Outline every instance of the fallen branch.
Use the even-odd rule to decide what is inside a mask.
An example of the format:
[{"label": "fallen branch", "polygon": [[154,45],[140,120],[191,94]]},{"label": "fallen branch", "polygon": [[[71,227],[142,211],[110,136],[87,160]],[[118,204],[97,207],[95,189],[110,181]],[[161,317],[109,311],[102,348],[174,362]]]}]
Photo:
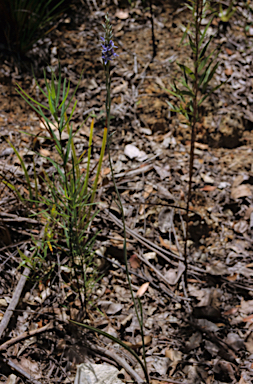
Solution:
[{"label": "fallen branch", "polygon": [[7,341],[1,345],[0,346],[0,351],[4,351],[5,350],[12,345],[18,342],[31,337],[37,334],[39,334],[47,331],[53,328],[54,327],[52,322],[49,322],[49,323],[42,327],[34,330],[25,332],[18,336]]},{"label": "fallen branch", "polygon": [[30,269],[26,267],[19,281],[14,293],[11,301],[1,321],[0,326],[0,339],[8,325],[12,315],[18,303],[25,284],[30,272]]},{"label": "fallen branch", "polygon": [[114,353],[115,352],[110,351],[98,346],[94,347],[94,348],[89,345],[88,348],[92,350],[93,352],[97,352],[106,356],[118,363],[118,365],[119,365],[124,368],[127,373],[133,378],[136,383],[143,383],[144,381],[134,370],[126,361],[126,360]]},{"label": "fallen branch", "polygon": [[4,362],[8,365],[13,369],[23,376],[27,379],[34,384],[41,384],[41,382],[37,380],[33,377],[17,364],[13,360],[9,359],[4,359]]}]

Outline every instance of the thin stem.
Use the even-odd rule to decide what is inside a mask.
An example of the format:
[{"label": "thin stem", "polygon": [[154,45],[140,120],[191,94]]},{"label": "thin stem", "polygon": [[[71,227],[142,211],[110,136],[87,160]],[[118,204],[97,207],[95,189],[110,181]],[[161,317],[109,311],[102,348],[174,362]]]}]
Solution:
[{"label": "thin stem", "polygon": [[155,58],[157,51],[157,47],[155,38],[154,25],[154,18],[153,13],[152,0],[149,0],[150,16],[151,22],[152,38],[153,53],[152,60]]},{"label": "thin stem", "polygon": [[[127,278],[135,310],[135,311],[140,328],[141,335],[142,339],[143,359],[145,370],[143,370],[147,383],[149,383],[149,378],[147,368],[145,352],[145,346],[144,341],[142,309],[140,305],[141,311],[141,316],[140,316],[132,288],[130,276],[128,266],[127,256],[126,233],[126,226],[125,219],[124,210],[119,191],[116,182],[114,174],[113,166],[110,153],[111,135],[108,135],[107,148],[108,146],[108,154],[110,167],[112,178],[113,183],[118,200],[118,206],[119,206],[122,218],[123,230],[123,235],[124,239],[123,243],[124,259],[126,271]],[[106,108],[106,124],[109,134],[110,130],[110,109],[111,105],[110,90],[110,74],[109,67],[110,63],[108,63],[106,67],[106,85],[107,89]]]},{"label": "thin stem", "polygon": [[187,196],[186,217],[186,228],[184,246],[184,263],[185,267],[184,276],[185,286],[187,289],[188,260],[187,255],[188,252],[187,244],[189,237],[189,209],[191,197],[192,184],[193,170],[194,154],[195,144],[195,137],[196,125],[198,118],[198,93],[199,89],[198,84],[198,70],[199,62],[198,58],[199,54],[199,38],[200,34],[201,20],[203,12],[203,0],[196,0],[195,5],[195,34],[194,38],[195,42],[194,63],[194,73],[195,77],[193,87],[194,91],[193,104],[193,114],[191,128],[191,143],[190,152],[189,175],[188,192]]}]

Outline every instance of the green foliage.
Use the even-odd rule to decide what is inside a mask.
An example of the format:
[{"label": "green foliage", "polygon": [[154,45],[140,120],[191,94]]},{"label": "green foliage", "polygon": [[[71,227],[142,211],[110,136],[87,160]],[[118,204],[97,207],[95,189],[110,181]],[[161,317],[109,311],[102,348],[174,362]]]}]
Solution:
[{"label": "green foliage", "polygon": [[232,17],[236,11],[236,7],[234,6],[234,2],[235,1],[231,0],[230,1],[229,7],[225,10],[223,8],[221,2],[219,5],[219,16],[222,22],[227,24]]},{"label": "green foliage", "polygon": [[[93,286],[97,280],[98,276],[93,249],[96,236],[88,236],[88,230],[96,214],[93,204],[103,157],[106,137],[103,142],[96,179],[90,192],[88,187],[94,119],[91,124],[86,175],[81,174],[80,164],[83,154],[78,157],[75,150],[74,139],[77,132],[73,133],[73,127],[70,122],[76,107],[77,102],[73,100],[77,88],[69,98],[70,84],[61,78],[61,73],[59,67],[59,78],[52,72],[50,81],[45,77],[45,91],[37,84],[38,88],[47,100],[47,105],[38,102],[19,87],[18,92],[39,116],[57,152],[56,158],[46,157],[55,170],[53,174],[49,174],[44,169],[43,180],[43,191],[39,189],[39,182],[34,165],[35,188],[32,192],[31,183],[23,162],[16,149],[14,149],[21,162],[27,181],[30,193],[30,203],[34,203],[38,210],[33,214],[38,216],[44,225],[43,236],[39,241],[35,241],[35,251],[32,259],[28,259],[25,255],[20,252],[23,263],[31,267],[38,278],[42,275],[50,275],[57,264],[57,258],[66,258],[67,262],[65,266],[79,295],[83,308],[85,308]],[[62,140],[64,131],[68,134],[67,142]],[[51,267],[47,266],[45,272],[45,265],[48,261]],[[67,110],[71,111],[67,117]]]},{"label": "green foliage", "polygon": [[50,22],[55,21],[58,16],[66,9],[65,0],[0,0],[1,23],[0,24],[0,40],[7,49],[18,54],[24,54],[32,48],[33,44],[47,32],[46,28],[49,28]]},{"label": "green foliage", "polygon": [[[184,64],[177,63],[182,73],[177,85],[176,82],[171,86],[172,90],[166,90],[179,101],[175,106],[168,102],[172,112],[180,113],[185,117],[186,123],[191,129],[191,142],[189,168],[189,177],[186,210],[186,226],[184,244],[184,263],[185,267],[184,276],[184,283],[187,288],[187,273],[188,269],[187,252],[188,254],[187,244],[189,233],[189,209],[191,197],[193,170],[195,139],[196,124],[200,119],[199,111],[201,105],[211,93],[218,89],[223,84],[221,83],[212,88],[210,84],[219,64],[216,60],[218,54],[214,55],[215,51],[208,52],[209,46],[212,40],[212,36],[208,37],[208,29],[214,16],[214,12],[210,11],[209,0],[189,0],[191,4],[186,4],[192,13],[192,21],[187,27],[183,36],[182,41],[188,36],[188,45],[192,53],[192,64],[190,68]],[[203,25],[203,20],[209,17],[210,19],[205,28]]]},{"label": "green foliage", "polygon": [[[199,107],[211,93],[218,89],[223,84],[220,84],[213,88],[210,87],[210,83],[216,71],[219,64],[216,60],[218,55],[213,51],[208,54],[208,49],[213,37],[213,36],[208,37],[207,32],[214,16],[214,14],[210,11],[210,19],[208,23],[205,27],[202,27],[201,22],[208,14],[209,4],[207,0],[195,0],[191,0],[192,5],[187,5],[192,12],[193,22],[188,25],[183,36],[182,41],[188,36],[188,42],[187,44],[191,49],[193,57],[193,63],[191,68],[181,63],[177,63],[182,73],[177,85],[176,80],[171,86],[171,90],[167,89],[168,92],[179,100],[179,104],[175,106],[168,101],[167,102],[173,112],[180,113],[186,117],[186,124],[191,125],[194,117],[199,121]],[[198,1],[202,4],[197,20],[195,4]],[[196,102],[196,107],[194,110],[194,99]]]}]

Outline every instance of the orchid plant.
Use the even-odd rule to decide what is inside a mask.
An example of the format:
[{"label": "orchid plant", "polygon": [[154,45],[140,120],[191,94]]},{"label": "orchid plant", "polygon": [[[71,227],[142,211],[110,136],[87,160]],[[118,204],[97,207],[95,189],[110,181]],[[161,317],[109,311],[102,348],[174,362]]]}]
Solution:
[{"label": "orchid plant", "polygon": [[105,23],[103,25],[105,36],[101,37],[102,43],[102,58],[105,72],[106,82],[106,122],[104,130],[104,137],[107,136],[107,146],[112,179],[118,200],[116,203],[120,210],[122,218],[124,237],[123,247],[126,272],[128,283],[130,289],[131,295],[140,329],[142,340],[142,354],[143,362],[135,352],[119,339],[113,337],[105,332],[98,330],[85,324],[75,323],[89,329],[92,331],[97,332],[105,336],[124,347],[127,350],[134,356],[141,366],[145,376],[146,383],[149,383],[149,378],[146,361],[143,322],[143,314],[142,305],[138,294],[134,297],[128,266],[126,239],[126,226],[123,206],[122,203],[115,179],[112,161],[110,151],[110,146],[113,134],[110,133],[111,105],[111,87],[110,66],[111,62],[117,55],[114,50],[116,47],[112,39],[113,36],[111,24],[107,13],[105,17]]}]

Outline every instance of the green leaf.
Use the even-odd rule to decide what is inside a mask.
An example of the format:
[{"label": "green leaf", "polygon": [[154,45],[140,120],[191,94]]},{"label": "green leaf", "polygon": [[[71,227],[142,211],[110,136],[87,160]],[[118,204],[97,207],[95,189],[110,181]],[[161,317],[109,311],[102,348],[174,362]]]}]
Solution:
[{"label": "green leaf", "polygon": [[185,90],[181,91],[181,94],[184,95],[191,96],[189,97],[194,97],[194,93],[192,91],[188,91]]},{"label": "green leaf", "polygon": [[[49,108],[45,106],[38,102],[30,96],[22,89],[20,85],[16,83],[16,84],[21,91],[21,93],[17,88],[16,90],[20,95],[30,106],[37,111],[33,105],[29,103],[29,99],[37,105],[38,105],[42,108],[47,109],[45,110],[49,110]],[[27,98],[27,99],[23,96],[25,95]]]},{"label": "green leaf", "polygon": [[[70,88],[70,82],[68,82],[68,86],[65,96],[63,93],[63,99],[61,103],[58,108],[59,109],[61,109],[64,105],[68,96]],[[66,80],[65,78],[64,81],[64,87],[63,85],[64,92],[65,94]]]},{"label": "green leaf", "polygon": [[189,23],[187,27],[186,27],[180,42],[181,45],[185,39],[185,38],[187,35],[190,28],[190,24]]},{"label": "green leaf", "polygon": [[20,201],[24,201],[23,197],[21,195],[17,189],[13,184],[6,180],[5,180],[3,175],[1,175],[1,182],[4,184],[11,190],[16,194]]},{"label": "green leaf", "polygon": [[210,26],[211,22],[212,23],[214,16],[209,20],[209,21],[201,35],[201,36],[198,46],[200,51],[200,49],[202,44],[205,38],[206,34],[207,31]]},{"label": "green leaf", "polygon": [[32,199],[32,190],[31,185],[30,178],[28,174],[28,172],[23,160],[18,151],[9,140],[5,139],[14,151],[18,158],[20,162],[20,163],[25,175],[25,179],[26,179],[29,191],[29,198]]},{"label": "green leaf", "polygon": [[180,112],[180,109],[176,108],[175,109],[175,105],[174,107],[170,102],[166,100],[167,103],[171,109],[171,112],[176,112],[176,113]]},{"label": "green leaf", "polygon": [[[211,52],[208,56],[203,58],[199,61],[197,71],[198,69],[198,72],[199,74],[206,65],[210,59],[214,52]],[[209,63],[209,64],[207,68],[212,64],[213,60]]]},{"label": "green leaf", "polygon": [[197,51],[197,49],[193,41],[192,40],[190,35],[188,35],[190,46],[192,50],[192,51],[195,55]]},{"label": "green leaf", "polygon": [[190,79],[195,80],[195,76],[192,70],[188,67],[183,64],[177,63],[179,67],[180,67],[184,74],[186,82],[188,82],[188,80],[186,74],[187,74],[192,78]]},{"label": "green leaf", "polygon": [[207,97],[208,97],[214,92],[227,82],[228,81],[223,81],[225,82],[222,82],[215,87],[209,92],[206,94],[199,100],[198,105],[199,107],[203,102]]},{"label": "green leaf", "polygon": [[40,157],[43,157],[50,161],[54,166],[56,168],[57,172],[62,178],[62,180],[65,180],[65,176],[62,170],[61,169],[60,165],[57,163],[52,159],[49,157],[40,155],[42,156]]},{"label": "green leaf", "polygon": [[[71,126],[69,133],[69,137],[68,139],[66,151],[64,157],[64,164],[63,162],[64,169],[68,161],[71,145],[72,139],[72,128]],[[74,170],[74,167],[73,168]]]},{"label": "green leaf", "polygon": [[219,64],[219,62],[217,62],[212,69],[207,78],[207,79],[204,80],[203,84],[202,93],[205,93],[206,91],[206,89],[209,83],[213,77]]},{"label": "green leaf", "polygon": [[204,56],[209,45],[212,40],[213,36],[212,35],[202,49],[199,55],[199,59],[200,59]]}]

